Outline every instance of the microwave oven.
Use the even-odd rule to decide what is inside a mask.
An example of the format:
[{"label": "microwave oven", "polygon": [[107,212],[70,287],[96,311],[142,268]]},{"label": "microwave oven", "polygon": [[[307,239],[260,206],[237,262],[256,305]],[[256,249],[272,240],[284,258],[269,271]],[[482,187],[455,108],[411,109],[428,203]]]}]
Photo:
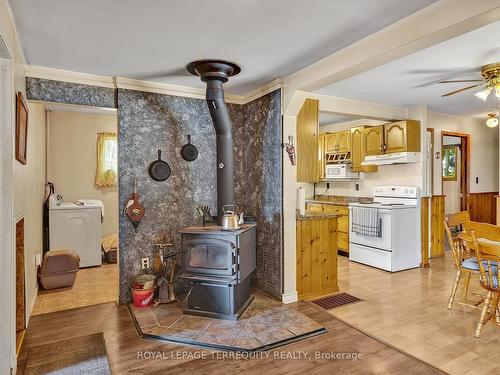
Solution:
[{"label": "microwave oven", "polygon": [[325,179],[355,179],[359,178],[359,172],[353,172],[349,164],[327,164],[325,170]]}]

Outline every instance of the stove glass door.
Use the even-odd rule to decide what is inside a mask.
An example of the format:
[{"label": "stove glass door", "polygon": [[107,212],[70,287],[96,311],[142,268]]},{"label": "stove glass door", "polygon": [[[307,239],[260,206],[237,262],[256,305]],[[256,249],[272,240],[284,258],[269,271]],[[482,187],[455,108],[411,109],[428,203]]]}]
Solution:
[{"label": "stove glass door", "polygon": [[185,254],[184,259],[185,263],[184,266],[185,272],[189,272],[199,274],[227,276],[233,275],[235,271],[234,263],[236,258],[236,249],[233,243],[226,240],[210,238],[204,239],[194,239],[185,241],[184,246]]}]

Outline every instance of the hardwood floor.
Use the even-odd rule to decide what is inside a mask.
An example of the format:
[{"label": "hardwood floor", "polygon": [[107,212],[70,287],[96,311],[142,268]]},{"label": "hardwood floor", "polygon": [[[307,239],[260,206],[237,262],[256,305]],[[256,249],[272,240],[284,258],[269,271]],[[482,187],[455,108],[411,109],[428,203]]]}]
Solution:
[{"label": "hardwood floor", "polygon": [[[474,338],[474,331],[481,312],[456,304],[448,311],[447,304],[455,275],[450,253],[446,251],[445,257],[431,260],[431,268],[409,270],[393,274],[349,261],[344,257],[339,257],[339,289],[364,300],[363,302],[334,309],[329,311],[333,315],[375,337],[433,365],[450,374],[500,374],[500,329],[492,325],[486,325],[479,340]],[[482,293],[477,277],[471,280],[471,290]]]},{"label": "hardwood floor", "polygon": [[[393,349],[337,320],[320,308],[309,302],[299,302],[291,306],[326,327],[330,332],[263,353],[259,358],[235,358],[234,352],[215,352],[191,347],[144,340],[139,338],[127,308],[110,303],[40,315],[32,317],[18,361],[18,374],[24,374],[23,368],[29,347],[99,332],[103,332],[110,361],[114,374],[218,374],[226,373],[265,374],[400,374],[436,374],[440,372],[422,362]],[[344,359],[326,358],[316,358],[316,351],[327,357],[331,352],[344,353]],[[363,357],[356,360],[345,358],[353,353],[362,353]],[[300,351],[306,351],[310,359],[305,359]],[[294,354],[295,358],[278,358]]]},{"label": "hardwood floor", "polygon": [[54,290],[44,290],[40,289],[37,298],[32,315],[35,315],[87,306],[109,302],[113,302],[117,300],[118,278],[118,265],[116,264],[104,264],[100,267],[85,268],[78,271],[73,287]]}]

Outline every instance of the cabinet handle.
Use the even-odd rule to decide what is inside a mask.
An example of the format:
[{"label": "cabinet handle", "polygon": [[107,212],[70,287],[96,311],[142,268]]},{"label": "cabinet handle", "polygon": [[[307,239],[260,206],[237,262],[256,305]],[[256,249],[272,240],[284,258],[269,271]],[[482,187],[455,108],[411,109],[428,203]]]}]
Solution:
[{"label": "cabinet handle", "polygon": [[387,144],[384,144],[383,148],[385,152],[387,149]]}]

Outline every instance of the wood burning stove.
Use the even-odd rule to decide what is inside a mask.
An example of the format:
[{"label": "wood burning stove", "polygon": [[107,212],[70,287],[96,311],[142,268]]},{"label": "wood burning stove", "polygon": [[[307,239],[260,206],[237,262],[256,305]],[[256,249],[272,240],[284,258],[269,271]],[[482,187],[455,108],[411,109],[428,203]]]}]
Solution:
[{"label": "wood burning stove", "polygon": [[243,312],[253,299],[250,292],[250,275],[254,271],[256,263],[256,224],[243,224],[240,230],[234,231],[223,231],[220,226],[192,227],[181,230],[182,246],[184,252],[183,261],[183,273],[182,278],[191,286],[187,298],[187,308],[184,312],[189,314],[228,319],[238,319]]}]

